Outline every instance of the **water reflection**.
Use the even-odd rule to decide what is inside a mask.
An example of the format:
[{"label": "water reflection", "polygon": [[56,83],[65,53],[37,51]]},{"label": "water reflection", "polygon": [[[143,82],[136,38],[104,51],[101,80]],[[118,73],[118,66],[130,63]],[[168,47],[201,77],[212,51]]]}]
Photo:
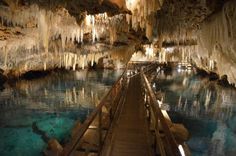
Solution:
[{"label": "water reflection", "polygon": [[172,72],[167,74],[163,72],[154,80],[156,91],[162,91],[162,95],[164,99],[164,103],[168,103],[170,106],[170,115],[175,122],[179,122],[184,124],[190,131],[192,138],[187,142],[192,151],[194,156],[210,155],[214,156],[231,155],[236,155],[236,150],[234,147],[236,143],[236,90],[231,88],[225,88],[221,86],[217,85],[216,81],[209,81],[208,78],[203,78],[197,75],[193,72],[185,71],[180,71],[176,70]]},{"label": "water reflection", "polygon": [[58,73],[54,73],[46,77],[34,80],[25,80],[19,81],[6,87],[0,94],[0,155],[5,156],[18,155],[22,156],[29,155],[42,155],[41,151],[46,145],[44,137],[36,133],[37,129],[44,132],[48,138],[57,138],[62,143],[67,141],[70,136],[71,130],[76,120],[79,119],[82,123],[88,115],[99,102],[104,95],[106,93],[122,72],[123,71],[114,71],[110,70],[98,71],[81,71]]}]

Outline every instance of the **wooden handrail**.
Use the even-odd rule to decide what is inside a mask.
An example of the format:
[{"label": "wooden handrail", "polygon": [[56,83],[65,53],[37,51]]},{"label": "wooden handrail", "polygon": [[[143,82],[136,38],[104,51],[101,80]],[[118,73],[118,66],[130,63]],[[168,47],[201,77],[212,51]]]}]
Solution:
[{"label": "wooden handrail", "polygon": [[[141,72],[141,76],[144,82],[144,87],[146,90],[148,95],[149,95],[151,102],[150,101],[150,106],[154,114],[154,117],[157,117],[159,119],[163,129],[165,136],[167,139],[169,146],[170,144],[171,155],[174,156],[181,156],[181,154],[178,148],[178,145],[168,125],[164,116],[159,107],[159,103],[158,105],[156,97],[153,91],[147,78],[143,72]],[[159,128],[157,134],[159,135]],[[167,150],[169,149],[165,149],[165,153]],[[166,153],[161,154],[164,155],[166,155]],[[158,125],[158,123],[154,123],[157,125]],[[158,140],[161,140],[159,137]],[[158,122],[158,121],[159,120],[155,121]]]},{"label": "wooden handrail", "polygon": [[81,126],[80,129],[76,135],[72,138],[71,142],[68,143],[64,148],[61,154],[61,156],[70,156],[73,151],[74,151],[85,133],[88,129],[91,124],[100,113],[101,116],[102,109],[103,107],[106,103],[112,93],[117,90],[117,88],[121,89],[120,86],[120,85],[124,84],[121,82],[124,81],[126,75],[126,68],[122,74],[109,91],[102,99],[102,100],[99,104],[93,111]]},{"label": "wooden handrail", "polygon": [[[64,148],[61,154],[59,155],[64,156],[69,156],[76,150],[78,145],[79,145],[81,140],[91,124],[95,121],[96,117],[100,118],[99,119],[99,129],[101,129],[101,121],[102,109],[106,104],[110,102],[109,99],[112,97],[114,101],[114,92],[116,97],[122,90],[122,86],[127,84],[123,82],[127,81],[126,80],[127,76],[126,74],[129,64],[127,64],[126,68],[122,74],[109,91],[105,96],[104,96],[99,104],[88,117],[85,121],[81,126],[79,130],[71,140]],[[148,71],[154,67],[152,66],[156,64],[152,64],[143,69],[145,72]],[[101,138],[99,139],[100,141],[99,146],[101,146]],[[100,131],[98,132],[101,133]],[[98,134],[100,135],[102,134]],[[98,136],[100,137],[102,136]]]},{"label": "wooden handrail", "polygon": [[[151,70],[157,66],[157,63],[155,62],[151,62],[151,64],[147,66],[143,69],[144,74],[145,73]],[[139,75],[141,71],[139,72],[138,72],[133,75],[129,76],[129,78],[131,78],[138,75],[138,73]]]}]

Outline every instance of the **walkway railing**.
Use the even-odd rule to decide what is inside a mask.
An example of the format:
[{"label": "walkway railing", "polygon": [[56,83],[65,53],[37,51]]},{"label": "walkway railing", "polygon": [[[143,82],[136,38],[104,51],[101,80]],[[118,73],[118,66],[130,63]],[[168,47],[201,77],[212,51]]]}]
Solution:
[{"label": "walkway railing", "polygon": [[[138,63],[136,64],[132,62],[133,63],[129,63],[129,68],[128,66],[127,73],[130,75],[127,77],[131,78],[138,75],[139,73],[140,75],[141,70],[145,73],[147,73],[151,71],[151,72],[158,66],[157,62],[149,62],[149,65],[145,66],[143,66],[137,67]],[[136,72],[134,73],[129,73],[129,69],[131,69],[132,72]]]},{"label": "walkway railing", "polygon": [[[120,102],[121,103],[123,102],[128,85],[129,81],[127,75],[127,69],[123,73],[100,103],[84,122],[78,129],[68,144],[64,148],[60,156],[71,156],[83,154],[95,153],[99,155],[102,149],[103,145],[105,141],[108,137],[109,130],[111,129],[113,122],[119,113]],[[143,82],[143,87],[148,98],[147,97],[150,108],[151,119],[154,126],[156,142],[158,145],[162,156],[170,155],[171,156],[179,156],[181,155],[179,151],[178,146],[173,135],[172,134],[160,109],[156,98],[144,73],[148,73],[153,71],[157,67],[156,63],[150,65],[143,69],[137,68],[138,72],[129,76],[140,74]],[[164,140],[160,133],[160,124],[165,135]]]},{"label": "walkway railing", "polygon": [[[146,96],[146,100],[149,110],[149,119],[150,127],[153,127],[155,135],[155,145],[156,143],[158,144],[158,148],[161,155],[162,156],[167,156],[165,155],[172,156],[181,156],[181,154],[178,148],[178,145],[172,133],[160,108],[156,97],[144,72],[141,72],[142,84],[143,84],[144,92],[144,96]],[[165,135],[163,137],[162,133],[163,134]],[[156,144],[155,147],[153,148],[156,148]]]},{"label": "walkway railing", "polygon": [[[108,93],[102,100],[100,103],[79,128],[75,135],[73,136],[71,141],[67,144],[66,145],[63,150],[61,156],[66,156],[77,155],[81,152],[89,153],[92,152],[97,153],[99,154],[102,148],[103,143],[106,138],[107,133],[116,112],[117,106],[121,97],[123,92],[122,92],[127,86],[126,73],[126,69],[116,82],[112,87]],[[87,143],[90,142],[90,145]]]}]

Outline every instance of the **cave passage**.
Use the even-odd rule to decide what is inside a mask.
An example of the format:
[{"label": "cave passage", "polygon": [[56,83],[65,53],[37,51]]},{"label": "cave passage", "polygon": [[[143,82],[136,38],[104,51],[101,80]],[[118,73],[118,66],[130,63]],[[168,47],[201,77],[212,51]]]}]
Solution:
[{"label": "cave passage", "polygon": [[[17,155],[22,156],[57,155],[61,156],[78,155],[108,155],[146,155],[203,156],[236,156],[236,125],[235,100],[236,88],[236,0],[104,0],[0,0],[0,156],[7,156]],[[120,129],[120,133],[129,136],[115,145],[116,139]],[[125,117],[133,121],[125,129],[119,127],[126,121]],[[145,136],[145,146],[147,150],[139,150],[143,138],[138,135]],[[139,118],[134,115],[141,112],[143,116]],[[121,113],[130,112],[126,117]],[[131,136],[136,139],[126,139]]]}]

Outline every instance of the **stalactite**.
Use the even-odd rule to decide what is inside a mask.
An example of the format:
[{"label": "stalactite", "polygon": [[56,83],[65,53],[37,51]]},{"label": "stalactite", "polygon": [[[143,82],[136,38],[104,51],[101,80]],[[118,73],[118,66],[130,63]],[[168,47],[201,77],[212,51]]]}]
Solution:
[{"label": "stalactite", "polygon": [[129,22],[130,20],[130,16],[128,15],[127,14],[126,19],[129,24],[131,24],[132,28],[137,31],[138,29],[139,28],[146,29],[146,35],[151,41],[153,33],[152,28],[152,27],[154,23],[155,22],[153,22],[155,18],[153,16],[154,12],[160,9],[162,7],[158,5],[161,3],[158,3],[154,0],[146,1],[148,0],[135,0],[137,1],[131,0],[126,0],[126,5],[129,10],[131,10],[132,14],[132,18],[131,16],[132,21],[131,23]]},{"label": "stalactite", "polygon": [[45,10],[41,10],[39,11],[38,20],[38,24],[39,38],[39,42],[41,42],[41,44],[43,47],[45,51],[43,52],[48,53],[49,36],[49,26],[47,20],[48,20],[47,13]]},{"label": "stalactite", "polygon": [[[235,62],[236,58],[235,51],[236,51],[235,47],[235,30],[232,26],[236,24],[235,22],[236,14],[236,2],[230,1],[225,3],[222,10],[215,14],[210,17],[209,20],[204,21],[201,25],[198,34],[198,38],[197,55],[191,55],[191,57],[196,64],[198,66],[207,70],[213,70],[219,74],[220,76],[224,75],[228,75],[228,80],[231,84],[236,82],[235,74],[233,74],[235,71]],[[206,64],[204,60],[208,60]]]},{"label": "stalactite", "polygon": [[147,22],[146,25],[146,37],[150,40],[152,40],[153,31],[153,27],[152,23]]},{"label": "stalactite", "polygon": [[116,29],[115,27],[110,27],[110,43],[111,45],[115,43],[113,42],[115,42],[117,38]]},{"label": "stalactite", "polygon": [[82,59],[83,57],[82,64],[82,69],[85,69],[85,67],[86,55],[83,55]]},{"label": "stalactite", "polygon": [[25,71],[29,70],[28,69],[28,65],[26,61],[24,68]]},{"label": "stalactite", "polygon": [[4,67],[6,70],[7,66],[7,62],[8,58],[7,60],[8,56],[8,51],[6,45],[4,48],[5,57],[4,62]]},{"label": "stalactite", "polygon": [[93,16],[91,16],[92,24],[92,43],[95,43],[96,32],[95,27],[95,17]]},{"label": "stalactite", "polygon": [[48,63],[44,62],[44,71],[48,70],[47,69],[47,64]]},{"label": "stalactite", "polygon": [[77,30],[76,28],[75,38],[78,43],[81,42],[81,38],[80,40],[81,36],[81,32],[80,34],[81,30],[81,28],[80,26]]},{"label": "stalactite", "polygon": [[74,55],[74,59],[73,70],[77,69],[76,68],[77,60],[78,57],[77,54]]},{"label": "stalactite", "polygon": [[63,66],[63,53],[59,53],[59,68],[62,68]]},{"label": "stalactite", "polygon": [[80,42],[83,43],[83,34],[84,36],[83,25],[80,30]]},{"label": "stalactite", "polygon": [[[10,41],[6,40],[8,46],[7,51],[7,55],[3,52],[0,69],[5,63],[5,68],[13,69],[22,68],[20,71],[25,72],[32,69],[45,70],[49,68],[56,67],[69,69],[71,66],[74,71],[77,66],[85,69],[89,61],[93,67],[95,62],[99,62],[97,60],[108,53],[91,53],[91,58],[87,58],[87,54],[92,52],[79,51],[80,45],[75,45],[74,43],[84,43],[84,34],[91,33],[92,37],[91,42],[94,43],[99,40],[100,37],[108,37],[107,32],[110,32],[110,43],[112,44],[117,41],[117,32],[122,32],[127,30],[125,19],[125,15],[117,15],[109,18],[106,13],[94,15],[86,15],[92,18],[87,24],[86,19],[79,25],[77,24],[75,18],[70,15],[67,10],[60,9],[51,11],[40,8],[35,5],[24,9],[15,10],[15,15],[12,11],[0,8],[0,15],[1,21],[10,26],[20,26],[19,34],[22,33],[18,38],[14,38]],[[0,48],[3,49],[2,44],[0,40]],[[120,55],[121,52],[115,52],[116,54]],[[25,62],[29,63],[26,65],[23,63]],[[136,19],[140,21],[142,18]],[[79,55],[74,55],[75,52]],[[130,20],[131,16],[129,16]]]}]

